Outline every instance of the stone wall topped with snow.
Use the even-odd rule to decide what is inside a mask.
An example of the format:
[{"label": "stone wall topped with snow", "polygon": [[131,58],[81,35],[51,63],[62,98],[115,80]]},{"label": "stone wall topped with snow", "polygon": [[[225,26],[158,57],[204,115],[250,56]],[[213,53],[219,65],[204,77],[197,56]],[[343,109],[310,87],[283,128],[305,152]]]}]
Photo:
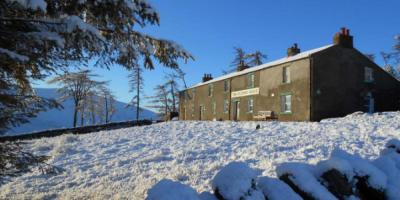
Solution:
[{"label": "stone wall topped with snow", "polygon": [[379,157],[373,160],[368,160],[356,154],[351,154],[339,149],[335,149],[331,154],[329,159],[321,161],[314,165],[293,162],[280,164],[276,170],[277,178],[259,176],[260,171],[249,167],[245,162],[231,162],[220,170],[214,177],[211,183],[213,192],[204,192],[200,194],[196,193],[194,189],[186,185],[166,179],[162,180],[153,186],[148,192],[147,200],[177,199],[220,200],[298,200],[302,199],[313,200],[357,199],[364,200],[393,200],[400,199],[400,141],[396,139],[391,139],[384,147]]}]

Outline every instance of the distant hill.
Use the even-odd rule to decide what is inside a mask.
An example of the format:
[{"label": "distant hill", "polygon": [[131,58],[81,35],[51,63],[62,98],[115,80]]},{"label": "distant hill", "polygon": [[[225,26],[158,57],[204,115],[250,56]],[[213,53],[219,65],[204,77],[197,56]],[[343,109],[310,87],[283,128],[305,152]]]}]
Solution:
[{"label": "distant hill", "polygon": [[[47,129],[64,128],[72,127],[73,115],[73,103],[71,99],[66,101],[61,104],[65,108],[60,110],[56,109],[52,109],[45,112],[39,113],[38,117],[30,119],[30,123],[24,124],[19,127],[14,128],[9,130],[5,135],[12,135],[29,132],[45,130]],[[113,114],[111,121],[112,122],[131,120],[134,120],[135,118],[136,107],[132,107],[126,108],[127,104],[122,102],[116,101],[115,103],[116,113]],[[37,88],[36,90],[38,95],[45,98],[52,98],[56,99],[61,96],[57,92],[55,88]],[[143,119],[157,119],[157,114],[149,110],[142,108],[141,117]]]}]

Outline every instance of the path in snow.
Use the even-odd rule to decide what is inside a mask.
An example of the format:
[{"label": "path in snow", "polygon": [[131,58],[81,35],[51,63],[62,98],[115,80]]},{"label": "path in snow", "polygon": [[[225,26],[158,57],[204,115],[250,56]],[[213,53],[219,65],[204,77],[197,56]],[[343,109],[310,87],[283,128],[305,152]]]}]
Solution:
[{"label": "path in snow", "polygon": [[[221,167],[232,161],[244,161],[254,168],[258,168],[263,175],[275,176],[275,165],[284,162],[305,162],[314,164],[319,161],[327,158],[332,150],[337,147],[341,148],[351,153],[358,153],[367,158],[375,158],[388,140],[392,138],[400,138],[400,112],[391,112],[371,115],[365,114],[355,114],[342,118],[325,120],[319,123],[313,122],[175,122],[163,123],[147,126],[100,132],[86,135],[68,135],[31,141],[28,148],[33,152],[52,156],[49,162],[54,165],[64,168],[64,172],[56,176],[42,175],[36,171],[16,178],[11,182],[0,187],[0,199],[15,198],[21,199],[44,198],[53,198],[66,199],[75,198],[128,199],[144,199],[147,189],[160,180],[166,178],[177,180],[194,187],[199,192],[206,190],[210,192],[210,180]],[[256,124],[261,124],[261,129],[255,130]]]}]

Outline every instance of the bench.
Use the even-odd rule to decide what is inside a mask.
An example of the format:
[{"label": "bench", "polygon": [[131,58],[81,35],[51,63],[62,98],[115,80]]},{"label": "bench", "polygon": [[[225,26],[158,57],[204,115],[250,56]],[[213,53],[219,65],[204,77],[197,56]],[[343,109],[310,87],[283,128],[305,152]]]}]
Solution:
[{"label": "bench", "polygon": [[254,118],[252,119],[259,120],[268,120],[275,119],[274,114],[274,112],[272,111],[258,111],[258,113],[252,117]]}]

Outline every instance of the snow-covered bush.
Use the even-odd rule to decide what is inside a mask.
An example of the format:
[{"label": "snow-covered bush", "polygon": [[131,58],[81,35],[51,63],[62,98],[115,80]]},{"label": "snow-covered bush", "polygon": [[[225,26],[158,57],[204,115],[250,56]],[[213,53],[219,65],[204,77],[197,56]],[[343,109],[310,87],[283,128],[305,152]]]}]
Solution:
[{"label": "snow-covered bush", "polygon": [[392,139],[388,141],[385,146],[385,150],[384,148],[381,152],[381,155],[384,155],[392,153],[398,153],[400,156],[400,140],[396,139]]},{"label": "snow-covered bush", "polygon": [[[400,199],[400,169],[396,166],[396,162],[393,159],[391,155],[383,155],[373,161],[373,164],[386,174],[387,178],[387,187],[385,192],[388,198],[391,199]],[[400,154],[397,156],[400,157]]]},{"label": "snow-covered bush", "polygon": [[331,200],[336,200],[337,198],[330,193],[315,177],[313,173],[314,168],[309,165],[301,163],[285,163],[277,166],[277,173],[280,179],[290,186],[297,193],[305,199]]},{"label": "snow-covered bush", "polygon": [[296,193],[286,184],[280,180],[275,178],[267,177],[260,177],[258,180],[258,186],[262,191],[265,197],[269,200],[302,200],[302,198]]},{"label": "snow-covered bush", "polygon": [[353,169],[349,162],[341,158],[331,157],[330,159],[319,162],[316,166],[314,173],[319,179],[320,181],[332,194],[341,199],[349,198],[353,193],[353,187],[352,183],[354,176]]},{"label": "snow-covered bush", "polygon": [[364,159],[357,155],[352,155],[344,151],[339,149],[335,149],[330,156],[340,158],[346,160],[352,167],[355,174],[354,178],[356,179],[355,184],[356,194],[361,197],[361,199],[367,198],[378,199],[386,199],[384,191],[387,189],[387,175],[375,166],[368,160]]},{"label": "snow-covered bush", "polygon": [[372,164],[368,160],[364,159],[357,155],[353,155],[339,149],[336,149],[332,152],[331,156],[333,157],[337,157],[346,160],[352,167],[356,176],[359,177],[366,177],[367,179],[368,185],[376,189],[378,189],[382,190],[386,188],[387,182],[387,176],[380,170]]},{"label": "snow-covered bush", "polygon": [[242,162],[231,162],[220,170],[215,176],[212,181],[212,187],[214,191],[216,196],[220,199],[232,200],[253,199],[258,199],[262,200],[265,198],[260,191],[256,187],[256,183],[255,181],[258,174],[256,170],[250,168],[246,163]]},{"label": "snow-covered bush", "polygon": [[150,189],[148,191],[146,200],[200,200],[200,198],[197,192],[192,188],[186,185],[167,179],[163,179],[156,184]]}]

